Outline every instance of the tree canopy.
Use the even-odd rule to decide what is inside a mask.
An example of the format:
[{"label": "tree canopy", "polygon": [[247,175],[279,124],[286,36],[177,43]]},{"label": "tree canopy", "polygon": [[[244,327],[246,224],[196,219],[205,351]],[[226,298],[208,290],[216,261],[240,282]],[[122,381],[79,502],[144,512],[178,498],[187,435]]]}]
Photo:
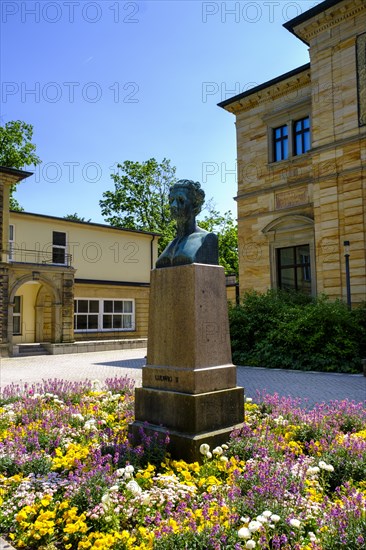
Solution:
[{"label": "tree canopy", "polygon": [[107,191],[103,193],[103,198],[100,202],[101,210],[106,222],[115,227],[122,227],[160,233],[163,234],[159,241],[159,254],[174,236],[174,229],[175,223],[171,220],[168,197],[170,188],[176,181],[175,173],[177,169],[171,165],[169,160],[164,158],[160,164],[155,158],[142,162],[125,161],[121,164],[117,164],[117,173],[111,175],[115,187],[114,191]]},{"label": "tree canopy", "polygon": [[[27,166],[35,166],[41,163],[40,159],[36,154],[36,145],[32,143],[33,131],[33,126],[22,121],[19,120],[15,121],[9,121],[0,127],[0,165],[9,168],[22,169]],[[19,211],[23,210],[16,199],[12,196],[15,190],[15,186],[11,186],[10,209]]]}]

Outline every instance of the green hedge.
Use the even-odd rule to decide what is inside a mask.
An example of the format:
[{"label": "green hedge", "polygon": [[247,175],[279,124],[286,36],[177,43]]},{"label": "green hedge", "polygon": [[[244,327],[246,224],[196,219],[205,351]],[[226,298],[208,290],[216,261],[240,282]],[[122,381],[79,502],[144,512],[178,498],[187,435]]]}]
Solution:
[{"label": "green hedge", "polygon": [[362,371],[362,358],[366,358],[366,303],[351,310],[342,301],[331,301],[323,296],[313,299],[300,293],[279,291],[272,291],[262,294],[253,291],[245,294],[242,304],[229,307],[229,315],[233,360],[235,364],[289,369],[355,373]]}]

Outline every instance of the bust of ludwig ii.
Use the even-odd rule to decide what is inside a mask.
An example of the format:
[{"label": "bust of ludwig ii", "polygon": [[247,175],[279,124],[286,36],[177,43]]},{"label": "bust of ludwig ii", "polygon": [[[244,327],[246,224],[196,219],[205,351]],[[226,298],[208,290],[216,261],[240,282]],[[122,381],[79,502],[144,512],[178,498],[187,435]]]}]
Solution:
[{"label": "bust of ludwig ii", "polygon": [[195,263],[218,265],[218,238],[214,233],[210,233],[197,226],[196,221],[196,217],[201,211],[205,195],[199,183],[189,180],[181,180],[172,186],[169,195],[170,211],[177,224],[177,235],[175,239],[171,241],[156,262],[156,268],[170,267]]}]

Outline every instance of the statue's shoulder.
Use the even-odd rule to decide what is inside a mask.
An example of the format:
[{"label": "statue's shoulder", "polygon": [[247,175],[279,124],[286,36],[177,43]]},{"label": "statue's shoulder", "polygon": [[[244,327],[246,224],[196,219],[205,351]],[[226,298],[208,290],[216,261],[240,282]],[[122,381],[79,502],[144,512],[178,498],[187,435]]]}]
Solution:
[{"label": "statue's shoulder", "polygon": [[173,263],[173,259],[177,241],[179,240],[176,238],[170,242],[167,246],[163,252],[159,257],[156,263],[156,267],[158,268],[171,266]]},{"label": "statue's shoulder", "polygon": [[204,263],[218,265],[218,238],[216,234],[205,231],[204,233],[200,233],[201,237],[201,244],[197,252],[195,261],[199,263]]}]

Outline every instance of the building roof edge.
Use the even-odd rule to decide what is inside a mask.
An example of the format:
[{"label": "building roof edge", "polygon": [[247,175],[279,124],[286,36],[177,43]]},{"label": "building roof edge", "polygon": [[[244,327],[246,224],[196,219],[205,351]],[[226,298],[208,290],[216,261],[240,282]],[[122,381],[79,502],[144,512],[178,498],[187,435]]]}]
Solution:
[{"label": "building roof edge", "polygon": [[242,99],[258,92],[294,76],[300,73],[310,69],[310,63],[306,63],[308,64],[303,65],[281,75],[275,78],[265,82],[251,89],[244,92],[233,97],[218,103],[218,106],[225,109],[225,107]]}]

